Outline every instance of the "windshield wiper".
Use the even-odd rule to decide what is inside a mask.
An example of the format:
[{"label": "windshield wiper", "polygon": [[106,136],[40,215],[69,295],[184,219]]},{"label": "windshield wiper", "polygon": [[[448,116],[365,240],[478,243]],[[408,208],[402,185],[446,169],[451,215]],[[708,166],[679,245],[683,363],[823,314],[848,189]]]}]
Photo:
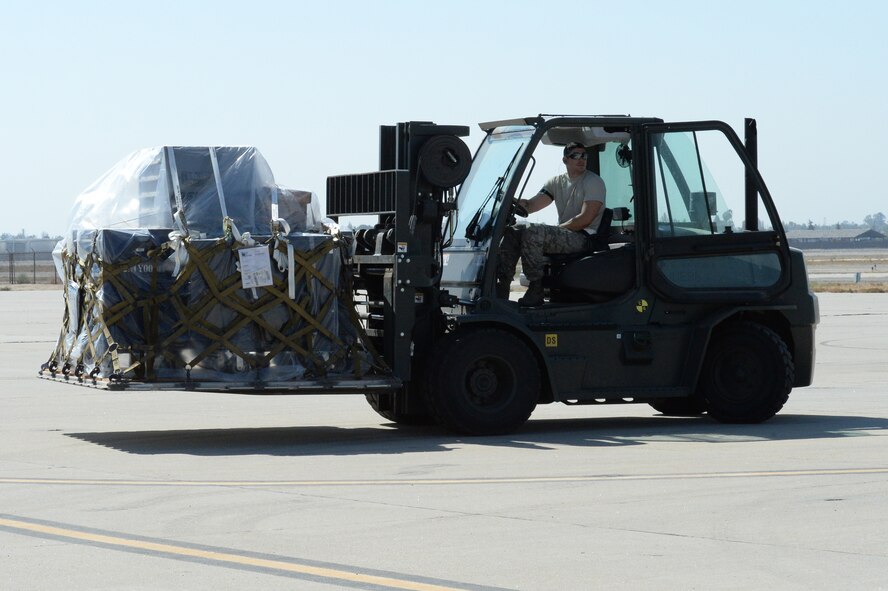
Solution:
[{"label": "windshield wiper", "polygon": [[485,218],[484,214],[492,198],[495,203],[500,201],[505,194],[504,187],[506,179],[509,178],[511,170],[524,144],[520,144],[504,172],[502,176],[498,177],[491,189],[479,208],[472,217],[467,227],[465,235],[467,239],[477,242],[485,241],[492,231],[495,206],[491,211],[491,215]]}]

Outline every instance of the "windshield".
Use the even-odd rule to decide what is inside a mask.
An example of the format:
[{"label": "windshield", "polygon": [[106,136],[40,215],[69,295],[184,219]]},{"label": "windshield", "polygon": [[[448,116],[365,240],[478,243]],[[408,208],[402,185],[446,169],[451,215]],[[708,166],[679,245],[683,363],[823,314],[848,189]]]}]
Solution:
[{"label": "windshield", "polygon": [[532,126],[499,128],[485,138],[474,160],[471,173],[461,187],[458,197],[458,217],[455,240],[465,240],[467,229],[473,225],[482,225],[491,223],[495,218],[504,194],[510,183],[522,154],[527,147],[534,131]]}]

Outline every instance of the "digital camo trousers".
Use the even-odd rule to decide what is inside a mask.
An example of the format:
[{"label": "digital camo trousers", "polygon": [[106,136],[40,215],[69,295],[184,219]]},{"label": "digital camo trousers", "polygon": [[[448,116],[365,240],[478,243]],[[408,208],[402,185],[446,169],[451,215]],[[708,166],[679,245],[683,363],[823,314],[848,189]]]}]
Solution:
[{"label": "digital camo trousers", "polygon": [[517,263],[520,257],[524,274],[529,281],[536,281],[542,279],[546,253],[570,253],[583,251],[589,247],[589,237],[585,233],[545,224],[530,224],[507,227],[500,246],[497,268],[497,279],[501,282],[511,282],[516,270]]}]

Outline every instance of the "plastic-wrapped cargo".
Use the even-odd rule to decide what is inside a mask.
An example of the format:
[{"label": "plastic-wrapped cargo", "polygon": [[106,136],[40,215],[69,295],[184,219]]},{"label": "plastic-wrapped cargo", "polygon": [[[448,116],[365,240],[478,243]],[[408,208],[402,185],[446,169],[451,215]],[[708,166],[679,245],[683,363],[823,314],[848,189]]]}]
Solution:
[{"label": "plastic-wrapped cargo", "polygon": [[146,384],[188,388],[216,384],[222,389],[261,389],[283,387],[291,380],[360,379],[378,362],[366,346],[354,309],[341,239],[322,221],[314,194],[277,186],[265,159],[253,147],[166,147],[141,150],[126,157],[77,197],[68,230],[56,249],[56,266],[66,286],[63,324],[58,344],[41,371],[41,376],[115,388]]},{"label": "plastic-wrapped cargo", "polygon": [[[124,158],[80,194],[74,202],[69,231],[109,228],[114,229],[173,228],[180,225],[175,215],[178,211],[187,221],[189,233],[198,237],[222,237],[224,217],[230,218],[241,232],[268,236],[272,231],[271,224],[274,218],[281,218],[288,222],[292,231],[317,232],[322,228],[317,200],[312,193],[281,188],[276,185],[270,168],[257,149],[250,147],[159,147],[139,150]],[[275,213],[275,203],[283,216]]]}]

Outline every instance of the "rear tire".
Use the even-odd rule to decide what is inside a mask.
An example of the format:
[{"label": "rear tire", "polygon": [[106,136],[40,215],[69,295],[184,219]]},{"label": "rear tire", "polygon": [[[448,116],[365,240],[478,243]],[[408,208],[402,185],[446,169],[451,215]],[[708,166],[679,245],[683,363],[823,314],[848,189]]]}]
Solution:
[{"label": "rear tire", "polygon": [[504,434],[513,431],[526,422],[538,402],[541,380],[538,362],[530,348],[517,337],[506,331],[498,329],[480,329],[452,333],[441,340],[432,352],[427,389],[429,407],[440,424],[453,431],[476,435]]},{"label": "rear tire", "polygon": [[775,332],[764,326],[751,322],[737,322],[726,326],[714,333],[704,363],[699,385],[699,392],[705,401],[709,415],[722,423],[757,423],[769,419],[781,409],[788,399],[793,383],[794,365],[786,344]]}]

